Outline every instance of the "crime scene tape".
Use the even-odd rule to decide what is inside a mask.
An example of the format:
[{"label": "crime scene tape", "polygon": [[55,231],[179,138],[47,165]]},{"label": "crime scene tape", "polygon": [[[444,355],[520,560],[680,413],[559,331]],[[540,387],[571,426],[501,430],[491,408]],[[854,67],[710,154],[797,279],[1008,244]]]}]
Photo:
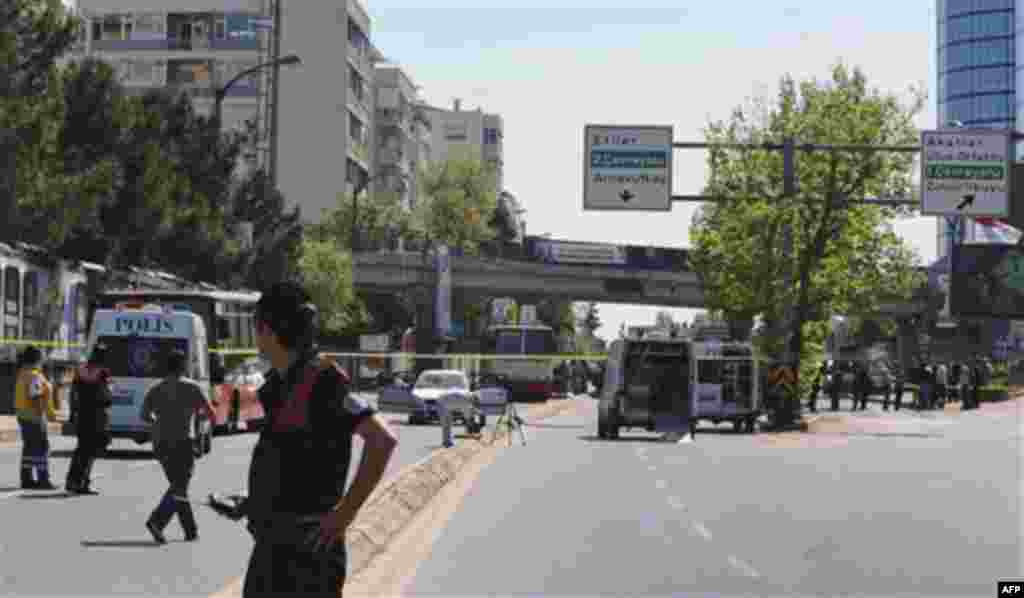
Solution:
[{"label": "crime scene tape", "polygon": [[[461,354],[457,353],[435,354],[403,353],[399,352],[385,353],[346,353],[326,351],[321,351],[320,354],[334,358],[365,358],[376,359],[399,358],[438,359],[464,359],[497,360],[569,360],[604,361],[609,357],[605,354],[558,354],[514,355],[478,354]],[[257,350],[239,349],[211,349],[211,351],[227,355],[257,355]]]},{"label": "crime scene tape", "polygon": [[[389,353],[357,353],[321,351],[321,354],[337,358],[405,358],[438,359],[523,360],[577,360],[600,361],[607,360],[607,354],[599,353],[575,353],[553,354],[519,355],[445,353],[441,354],[428,354],[395,352]],[[28,339],[0,339],[0,345],[10,345],[25,346],[32,345],[45,348],[85,348],[85,343],[53,341],[44,341]],[[219,348],[210,348],[209,352],[225,355],[241,355],[256,356],[259,352],[256,348],[241,349]]]},{"label": "crime scene tape", "polygon": [[52,347],[59,348],[81,348],[86,345],[79,343],[56,341],[47,341],[27,339],[0,339],[0,345],[12,345],[23,346],[34,345],[38,347],[43,347],[48,348]]}]

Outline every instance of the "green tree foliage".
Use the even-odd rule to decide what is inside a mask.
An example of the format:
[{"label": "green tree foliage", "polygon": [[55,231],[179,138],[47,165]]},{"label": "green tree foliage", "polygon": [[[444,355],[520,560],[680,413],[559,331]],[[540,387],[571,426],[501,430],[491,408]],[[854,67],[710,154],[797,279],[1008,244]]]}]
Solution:
[{"label": "green tree foliage", "polygon": [[351,254],[339,251],[336,244],[329,240],[320,240],[310,237],[303,240],[301,254],[298,262],[301,279],[312,297],[320,313],[320,324],[322,333],[327,336],[342,336],[362,333],[367,331],[370,323],[365,307],[356,298],[353,288]]},{"label": "green tree foliage", "polygon": [[592,336],[603,324],[600,319],[597,304],[596,302],[589,302],[581,306],[579,319],[580,327]]},{"label": "green tree foliage", "polygon": [[352,247],[353,216],[355,216],[358,246],[363,251],[387,246],[391,239],[400,236],[408,236],[411,231],[411,216],[401,203],[401,197],[397,192],[379,191],[375,193],[362,192],[355,202],[351,193],[339,193],[336,207],[325,213],[320,222],[311,228],[311,233],[318,239],[333,239],[343,248],[348,249]]},{"label": "green tree foliage", "polygon": [[54,61],[67,51],[73,41],[78,21],[67,13],[60,0],[13,0],[0,4],[0,128],[4,157],[0,179],[0,233],[6,239],[20,238],[23,231],[42,227],[51,246],[58,244],[68,235],[69,224],[88,216],[109,193],[115,174],[115,164],[109,160],[95,163],[86,168],[68,167],[60,141],[61,129],[67,107],[63,89],[63,80]]},{"label": "green tree foliage", "polygon": [[247,222],[252,224],[253,248],[240,253],[238,261],[233,269],[237,277],[236,282],[249,288],[263,289],[274,283],[292,278],[297,274],[296,265],[301,254],[303,233],[300,208],[296,206],[289,209],[284,195],[272,185],[266,172],[260,168],[241,181],[232,194],[230,202],[233,226],[228,227],[233,235],[242,234],[240,223]]},{"label": "green tree foliage", "polygon": [[470,254],[475,253],[480,243],[495,238],[495,233],[488,223],[497,206],[496,174],[480,160],[457,157],[428,166],[420,175],[420,185],[421,195],[413,212],[413,229],[428,242],[446,244],[453,248],[459,248]]},{"label": "green tree foliage", "polygon": [[[770,325],[782,322],[787,307],[795,305],[794,334],[788,349],[802,357],[809,331],[803,322],[823,321],[832,313],[853,314],[869,313],[882,301],[909,297],[920,280],[914,269],[916,257],[887,224],[900,214],[896,209],[846,203],[846,199],[901,195],[910,196],[913,156],[894,152],[797,152],[796,165],[798,188],[796,195],[784,198],[782,152],[761,150],[713,150],[709,159],[713,173],[705,194],[738,199],[704,206],[696,213],[691,231],[693,264],[704,285],[709,308],[722,311],[727,318],[761,318]],[[802,143],[888,146],[917,144],[918,134],[912,120],[923,108],[924,96],[914,92],[908,105],[895,95],[870,88],[862,71],[837,65],[828,81],[808,80],[798,83],[788,76],[781,80],[777,98],[755,101],[748,107],[737,109],[728,121],[713,123],[705,130],[708,142],[751,143],[781,143],[788,137]],[[769,328],[769,333],[759,335],[768,350],[781,350],[779,334]],[[792,256],[783,256],[785,226],[792,227]]]}]

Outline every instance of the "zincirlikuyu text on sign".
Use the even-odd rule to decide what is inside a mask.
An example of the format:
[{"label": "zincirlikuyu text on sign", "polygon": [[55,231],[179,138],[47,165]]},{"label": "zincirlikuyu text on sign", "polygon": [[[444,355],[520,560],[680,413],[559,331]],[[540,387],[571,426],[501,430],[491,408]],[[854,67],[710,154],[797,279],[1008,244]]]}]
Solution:
[{"label": "zincirlikuyu text on sign", "polygon": [[952,129],[948,130],[922,132],[921,183],[921,212],[928,215],[957,215],[1003,217],[1009,216],[1010,198],[1010,166],[1011,146],[1009,132],[998,130],[979,130]]}]

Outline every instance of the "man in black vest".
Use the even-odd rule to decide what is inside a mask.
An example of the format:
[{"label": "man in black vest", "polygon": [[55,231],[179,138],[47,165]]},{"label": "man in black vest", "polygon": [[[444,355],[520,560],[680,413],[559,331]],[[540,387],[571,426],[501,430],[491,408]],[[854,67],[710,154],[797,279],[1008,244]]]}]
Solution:
[{"label": "man in black vest", "polygon": [[[243,588],[244,598],[279,596],[340,596],[346,573],[345,532],[382,477],[398,441],[381,417],[364,402],[350,395],[348,375],[332,364],[329,368],[319,361],[314,343],[317,312],[305,290],[293,283],[278,283],[262,295],[255,312],[257,346],[273,366],[258,396],[268,417],[252,456],[249,478],[249,495],[244,508],[255,543]],[[362,460],[349,492],[345,492],[354,435],[363,438]]]},{"label": "man in black vest", "polygon": [[74,378],[72,389],[76,404],[75,413],[75,428],[77,443],[66,478],[66,490],[71,493],[83,495],[98,494],[90,485],[91,470],[96,459],[109,443],[110,437],[107,428],[109,419],[108,410],[112,403],[110,386],[111,372],[105,367],[107,348],[104,344],[97,344],[90,355],[88,362],[79,367]]}]

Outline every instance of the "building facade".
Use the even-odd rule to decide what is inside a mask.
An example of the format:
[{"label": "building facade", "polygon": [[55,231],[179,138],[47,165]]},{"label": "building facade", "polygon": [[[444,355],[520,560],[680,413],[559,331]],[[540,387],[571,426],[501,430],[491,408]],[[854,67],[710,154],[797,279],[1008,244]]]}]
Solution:
[{"label": "building facade", "polygon": [[374,72],[375,112],[374,124],[376,128],[372,187],[375,193],[396,193],[400,195],[402,204],[406,209],[414,209],[419,193],[417,171],[432,160],[432,138],[431,123],[419,101],[416,87],[408,76],[400,67],[393,65],[378,65]]},{"label": "building facade", "polygon": [[[1024,121],[1024,94],[1017,98],[1016,89],[1024,89],[1024,42],[1017,43],[1017,34],[1024,34],[1024,0],[936,0],[937,28],[937,89],[938,127],[943,128],[957,122],[968,128],[1014,129],[1018,120]],[[940,259],[948,254],[952,238],[952,229],[944,218],[937,218],[937,252]],[[977,242],[987,236],[976,222],[968,218],[964,233],[964,242]],[[1017,144],[1018,160],[1024,153],[1024,144]]]},{"label": "building facade", "polygon": [[1016,79],[1024,74],[1015,68],[1015,2],[1024,5],[1023,0],[937,0],[937,33],[938,113],[940,127],[952,121],[960,121],[965,127],[1013,128],[1019,109],[1015,97]]},{"label": "building facade", "polygon": [[464,157],[481,160],[495,169],[497,191],[503,190],[503,123],[500,115],[484,113],[480,108],[474,111],[463,111],[459,100],[454,100],[452,110],[426,106],[433,132],[432,143],[433,159],[443,161],[451,158]]},{"label": "building facade", "polygon": [[[78,0],[77,12],[83,19],[82,39],[76,54],[93,56],[113,64],[129,92],[142,93],[154,87],[188,91],[198,111],[210,114],[217,91],[239,73],[271,60],[273,26],[280,27],[281,55],[298,54],[302,66],[280,68],[277,183],[291,204],[300,206],[305,221],[314,222],[337,203],[338,195],[354,188],[369,173],[373,106],[372,91],[373,63],[380,57],[370,42],[370,18],[357,0],[334,2],[289,2],[282,5],[282,23],[272,24],[273,0]],[[273,136],[271,81],[273,70],[268,67],[242,79],[229,88],[222,105],[222,128],[241,128],[250,121],[257,135],[249,158],[252,165],[266,165]]]}]

